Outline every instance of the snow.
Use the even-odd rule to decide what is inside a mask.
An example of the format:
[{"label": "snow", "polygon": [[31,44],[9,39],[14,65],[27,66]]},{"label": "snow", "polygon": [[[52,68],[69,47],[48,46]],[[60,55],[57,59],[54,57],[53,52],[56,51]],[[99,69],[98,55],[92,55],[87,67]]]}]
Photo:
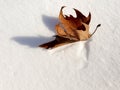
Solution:
[{"label": "snow", "polygon": [[[0,90],[120,90],[120,47],[120,37],[119,39],[120,33],[120,10],[119,12],[120,5],[120,1],[118,0],[75,0],[77,1],[71,0],[38,0],[0,0],[0,41],[1,39],[0,48]],[[61,47],[56,49],[51,50],[47,50],[37,47],[38,45],[54,39],[52,36],[56,34],[54,28],[58,21],[58,17],[60,8],[64,5],[70,7],[65,9],[64,13],[71,13],[75,14],[72,8],[76,8],[80,10],[83,14],[87,16],[90,11],[92,14],[92,19],[90,25],[90,32],[93,32],[97,24],[101,23],[101,26],[92,38],[88,40],[83,42],[79,42]]]}]

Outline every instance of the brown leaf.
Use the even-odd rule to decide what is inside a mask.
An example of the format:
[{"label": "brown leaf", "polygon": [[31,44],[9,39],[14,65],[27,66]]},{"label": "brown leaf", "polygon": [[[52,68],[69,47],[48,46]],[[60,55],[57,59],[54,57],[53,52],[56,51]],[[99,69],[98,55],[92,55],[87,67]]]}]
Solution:
[{"label": "brown leaf", "polygon": [[60,46],[74,42],[74,40],[70,40],[69,38],[59,37],[61,36],[55,36],[55,40],[49,42],[38,46],[41,47],[48,49],[51,48],[55,48],[59,46]]},{"label": "brown leaf", "polygon": [[[60,11],[59,18],[59,22],[55,27],[57,35],[55,36],[55,40],[52,41],[41,45],[39,46],[47,49],[49,48],[53,48],[67,44],[79,41],[83,41],[88,39],[94,34],[90,34],[89,31],[89,25],[91,18],[91,13],[89,13],[89,15],[87,17],[82,14],[81,12],[76,9],[74,9],[76,13],[76,16],[78,17],[73,17],[72,15],[68,16],[66,15],[64,16],[62,11],[65,6],[63,6]],[[96,29],[95,32],[97,29],[96,27]]]},{"label": "brown leaf", "polygon": [[89,33],[89,25],[91,17],[91,14],[89,13],[88,17],[86,17],[80,12],[76,9],[74,9],[76,13],[77,17],[76,18],[71,15],[70,14],[70,18],[69,16],[65,16],[64,18],[63,13],[62,11],[64,7],[62,7],[60,11],[59,20],[60,20],[60,24],[57,26],[56,30],[58,33],[56,33],[61,36],[62,36],[62,34],[64,35],[64,33],[62,33],[58,34],[60,33],[58,32],[66,32],[66,36],[72,36],[79,40],[84,40],[88,39],[90,34]]}]

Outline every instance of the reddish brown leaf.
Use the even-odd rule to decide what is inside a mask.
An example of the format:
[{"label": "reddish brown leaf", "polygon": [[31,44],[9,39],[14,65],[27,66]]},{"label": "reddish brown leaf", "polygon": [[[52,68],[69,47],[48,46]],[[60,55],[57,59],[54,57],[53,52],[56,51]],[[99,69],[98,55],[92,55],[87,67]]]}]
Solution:
[{"label": "reddish brown leaf", "polygon": [[[55,27],[57,35],[56,36],[55,40],[49,42],[41,45],[39,46],[47,49],[49,48],[53,48],[67,44],[79,41],[83,41],[89,39],[95,32],[93,34],[90,34],[89,31],[89,25],[91,18],[91,13],[89,13],[89,15],[87,17],[82,14],[81,12],[76,9],[74,9],[76,13],[77,18],[76,16],[76,18],[71,15],[69,16],[66,15],[64,16],[62,11],[65,6],[63,6],[60,11],[59,18],[59,22]],[[96,26],[98,27],[101,25]],[[96,27],[96,30],[95,31],[98,29]]]}]

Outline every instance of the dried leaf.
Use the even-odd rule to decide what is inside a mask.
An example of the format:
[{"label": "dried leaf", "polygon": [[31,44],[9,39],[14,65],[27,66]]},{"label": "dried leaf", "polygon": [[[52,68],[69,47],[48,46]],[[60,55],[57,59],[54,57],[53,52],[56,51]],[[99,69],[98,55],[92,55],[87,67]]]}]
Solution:
[{"label": "dried leaf", "polygon": [[100,25],[100,23],[96,28],[96,29],[93,34],[90,34],[89,31],[89,25],[91,18],[91,13],[89,13],[89,15],[87,17],[82,14],[81,12],[76,9],[74,9],[76,13],[76,16],[78,17],[73,17],[72,15],[68,16],[66,15],[64,16],[62,11],[65,6],[63,6],[60,11],[59,18],[59,22],[55,27],[57,35],[55,36],[55,40],[49,42],[41,45],[38,47],[42,47],[47,49],[49,48],[53,48],[67,44],[79,41],[83,41],[89,39],[95,32]]}]

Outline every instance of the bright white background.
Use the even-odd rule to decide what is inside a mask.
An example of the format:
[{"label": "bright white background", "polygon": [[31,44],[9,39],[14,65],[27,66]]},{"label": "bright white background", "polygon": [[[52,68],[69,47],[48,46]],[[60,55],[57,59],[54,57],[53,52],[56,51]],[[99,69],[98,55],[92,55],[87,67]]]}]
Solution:
[{"label": "bright white background", "polygon": [[[120,1],[118,0],[59,0],[0,0],[0,90],[120,90],[120,24]],[[92,15],[90,26],[90,32],[93,32],[97,24],[101,23],[101,26],[92,38],[85,42],[74,43],[74,44],[61,47],[59,49],[51,50],[45,50],[38,47],[37,46],[48,41],[53,40],[52,36],[55,35],[54,27],[58,20],[59,11],[62,5],[69,6],[64,9],[64,13],[71,14],[75,16],[75,12],[71,8],[76,8],[82,12],[86,17],[90,11]]]}]

